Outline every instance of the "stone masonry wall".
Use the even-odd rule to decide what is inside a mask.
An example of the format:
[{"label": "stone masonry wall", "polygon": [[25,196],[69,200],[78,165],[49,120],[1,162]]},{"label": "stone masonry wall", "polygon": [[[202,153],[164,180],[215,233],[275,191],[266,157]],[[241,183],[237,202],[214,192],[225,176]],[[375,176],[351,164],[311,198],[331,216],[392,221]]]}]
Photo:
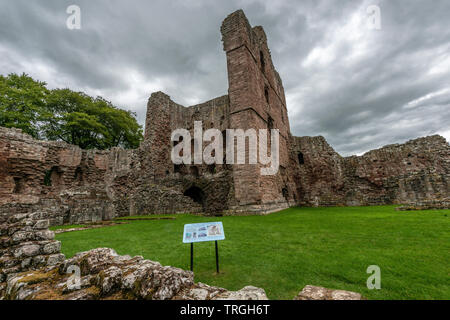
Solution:
[{"label": "stone masonry wall", "polygon": [[[211,128],[222,131],[228,129],[229,111],[229,101],[228,96],[219,97],[198,105],[187,107],[182,106],[172,101],[169,96],[161,92],[151,94],[148,104],[145,137],[144,141],[139,149],[141,168],[139,177],[135,177],[132,189],[133,193],[130,203],[131,212],[147,213],[198,212],[214,213],[227,211],[232,200],[232,177],[229,166],[218,164],[211,165],[201,164],[190,164],[174,165],[171,159],[171,150],[174,145],[171,141],[171,134],[176,129],[185,129],[189,131],[191,136],[191,152],[193,156],[195,144],[202,150],[207,143],[200,144],[194,138],[194,121],[201,121],[203,132]],[[192,191],[194,197],[185,196]]]},{"label": "stone masonry wall", "polygon": [[29,213],[37,211],[45,211],[52,224],[72,223],[94,221],[113,218],[114,210],[111,204],[111,198],[105,187],[105,183],[108,172],[113,171],[110,165],[110,154],[115,151],[81,150],[79,147],[60,142],[52,142],[36,140],[17,129],[0,128],[0,215],[11,215],[15,213]]},{"label": "stone masonry wall", "polygon": [[283,85],[272,61],[266,35],[262,27],[251,27],[243,11],[238,10],[227,17],[223,22],[221,28],[223,47],[227,57],[227,61],[230,107],[230,129],[264,129],[269,130],[268,141],[270,141],[270,129],[278,129],[280,134],[280,150],[279,154],[280,170],[276,175],[262,176],[260,172],[261,165],[237,165],[233,167],[234,193],[236,204],[233,210],[252,212],[269,212],[288,207],[295,202],[296,197],[294,183],[291,179],[293,171],[289,157],[289,151],[290,131]]},{"label": "stone masonry wall", "polygon": [[450,195],[450,146],[442,136],[431,136],[412,140],[404,144],[390,145],[367,153],[362,156],[342,157],[332,149],[323,137],[308,137],[294,138],[294,152],[302,155],[305,163],[299,164],[298,185],[301,204],[319,206],[348,205],[374,205],[408,203],[412,201],[429,199],[442,200]]},{"label": "stone masonry wall", "polygon": [[18,214],[10,216],[0,216],[0,283],[6,281],[9,275],[30,270],[35,270],[47,266],[53,266],[63,261],[64,257],[60,252],[60,242],[54,240],[54,233],[48,230],[49,220],[43,219],[42,213],[33,213],[31,214]]}]

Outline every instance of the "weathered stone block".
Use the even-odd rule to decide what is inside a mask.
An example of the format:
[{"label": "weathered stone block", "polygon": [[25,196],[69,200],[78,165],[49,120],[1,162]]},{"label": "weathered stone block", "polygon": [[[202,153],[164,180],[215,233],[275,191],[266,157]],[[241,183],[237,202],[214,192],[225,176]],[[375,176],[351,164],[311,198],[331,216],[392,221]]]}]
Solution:
[{"label": "weathered stone block", "polygon": [[59,253],[61,248],[61,244],[60,241],[53,241],[43,246],[42,250],[43,254],[50,254]]},{"label": "weathered stone block", "polygon": [[40,251],[41,248],[40,245],[34,244],[26,244],[15,250],[14,255],[16,258],[33,257],[38,255]]},{"label": "weathered stone block", "polygon": [[61,263],[65,260],[65,258],[64,254],[57,253],[59,254],[52,254],[48,256],[47,261],[47,266],[55,266]]},{"label": "weathered stone block", "polygon": [[54,238],[54,232],[49,230],[41,230],[35,232],[35,240],[43,241],[48,240],[53,240]]},{"label": "weathered stone block", "polygon": [[361,300],[362,298],[361,294],[355,292],[340,290],[334,290],[316,286],[306,285],[303,289],[294,300]]},{"label": "weathered stone block", "polygon": [[48,229],[49,227],[49,220],[40,220],[36,222],[34,226],[34,229],[38,230],[39,229]]}]

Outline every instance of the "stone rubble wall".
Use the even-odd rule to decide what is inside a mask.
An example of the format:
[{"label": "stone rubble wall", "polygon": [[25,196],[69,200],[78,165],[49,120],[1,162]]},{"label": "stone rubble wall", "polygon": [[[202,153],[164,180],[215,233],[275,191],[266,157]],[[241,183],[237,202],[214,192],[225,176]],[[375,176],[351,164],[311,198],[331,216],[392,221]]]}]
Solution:
[{"label": "stone rubble wall", "polygon": [[[186,167],[184,172],[170,172],[162,177],[154,177],[147,168],[146,158],[148,153],[143,146],[137,150],[124,150],[115,148],[107,153],[99,151],[101,167],[84,159],[96,159],[96,151],[81,151],[81,161],[72,160],[71,165],[57,154],[67,154],[68,150],[79,150],[75,147],[57,142],[37,141],[15,129],[0,129],[0,160],[3,164],[0,168],[0,216],[10,216],[17,213],[28,214],[41,211],[44,219],[49,219],[51,225],[72,224],[109,220],[118,216],[166,213],[205,213],[237,214],[241,212],[271,212],[298,204],[309,206],[412,204],[427,201],[441,202],[450,196],[450,147],[443,137],[435,136],[417,139],[404,144],[387,146],[358,157],[342,157],[332,149],[323,137],[292,137],[292,146],[289,158],[290,164],[295,170],[280,167],[279,184],[289,186],[289,202],[284,198],[277,203],[252,203],[245,205],[236,201],[234,174],[232,170],[219,168],[214,172],[209,172],[207,167],[198,166],[198,174],[194,174]],[[44,172],[55,166],[61,170],[60,185],[44,186]],[[198,203],[183,193],[191,187],[199,187],[204,194],[203,203]],[[80,167],[85,173],[82,181],[69,180],[75,167]],[[303,153],[304,164],[299,164],[297,154]],[[28,152],[32,145],[42,151],[36,153]]]},{"label": "stone rubble wall", "polygon": [[[196,143],[202,150],[208,144],[204,141],[201,147],[194,139],[194,121],[201,121],[203,125],[203,132],[212,128],[222,131],[228,128],[229,100],[227,95],[213,99],[204,103],[187,107],[182,106],[172,101],[169,96],[161,92],[157,92],[152,94],[148,102],[146,124],[145,138],[139,149],[140,172],[136,175],[132,174],[133,178],[132,182],[129,211],[144,214],[186,212],[203,212],[207,214],[226,211],[233,200],[232,193],[233,182],[230,168],[226,165],[216,164],[212,165],[198,164],[175,165],[171,159],[171,149],[174,144],[171,140],[171,133],[176,129],[187,129],[191,134],[191,154]],[[202,196],[202,201],[195,201],[183,194],[191,187],[201,188]]]},{"label": "stone rubble wall", "polygon": [[437,199],[435,200],[431,199],[419,201],[413,201],[396,208],[399,211],[403,211],[424,210],[446,210],[450,209],[450,197],[448,197],[444,199]]},{"label": "stone rubble wall", "polygon": [[17,129],[9,129],[0,127],[0,215],[12,215],[16,213],[32,213],[38,211],[45,212],[51,224],[93,222],[112,218],[114,214],[111,198],[105,186],[108,174],[116,171],[114,165],[121,166],[111,161],[110,156],[118,151],[114,149],[109,151],[83,150],[78,147],[61,142],[37,140]]},{"label": "stone rubble wall", "polygon": [[43,219],[43,214],[39,213],[31,214],[18,214],[8,217],[0,215],[0,282],[4,282],[10,275],[29,270],[35,270],[47,266],[52,266],[56,265],[64,260],[64,256],[60,252],[61,243],[54,240],[54,233],[48,229],[49,225],[49,220]]},{"label": "stone rubble wall", "polygon": [[[239,291],[234,292],[221,288],[209,286],[201,283],[195,284],[192,272],[173,267],[163,266],[157,262],[146,260],[140,257],[119,256],[114,250],[106,248],[99,248],[78,254],[55,267],[51,267],[37,271],[21,273],[9,278],[6,285],[4,298],[15,300],[33,299],[46,300],[96,300],[107,299],[182,300],[206,300],[235,299],[256,300],[267,299],[264,290],[248,286]],[[77,266],[82,271],[78,288],[71,279],[69,270],[70,266]]]},{"label": "stone rubble wall", "polygon": [[431,136],[412,140],[404,144],[390,145],[367,153],[361,156],[342,157],[332,149],[323,137],[294,137],[294,153],[303,153],[304,164],[298,164],[299,172],[297,176],[299,194],[301,195],[300,204],[311,206],[369,205],[401,204],[416,201],[428,200],[441,201],[450,195],[450,146],[442,136]]}]

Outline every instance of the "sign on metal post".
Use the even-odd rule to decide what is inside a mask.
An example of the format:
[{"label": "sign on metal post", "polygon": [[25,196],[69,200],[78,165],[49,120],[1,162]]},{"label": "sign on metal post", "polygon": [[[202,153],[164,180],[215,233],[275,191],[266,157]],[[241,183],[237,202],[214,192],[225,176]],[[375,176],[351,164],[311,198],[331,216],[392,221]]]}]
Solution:
[{"label": "sign on metal post", "polygon": [[219,274],[219,264],[218,245],[217,241],[225,239],[225,236],[223,227],[222,222],[205,222],[207,223],[188,224],[184,225],[183,243],[191,243],[191,254],[190,258],[191,266],[191,271],[193,271],[193,248],[195,242],[200,242],[215,241],[216,263],[216,270]]}]

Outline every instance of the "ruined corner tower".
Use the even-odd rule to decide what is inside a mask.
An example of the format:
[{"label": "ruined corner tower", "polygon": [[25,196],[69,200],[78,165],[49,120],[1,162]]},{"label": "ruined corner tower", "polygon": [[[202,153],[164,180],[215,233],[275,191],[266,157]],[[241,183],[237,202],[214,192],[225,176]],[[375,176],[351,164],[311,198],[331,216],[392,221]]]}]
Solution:
[{"label": "ruined corner tower", "polygon": [[[180,185],[185,186],[178,192],[192,196],[190,189],[195,188],[193,199],[201,204],[205,211],[240,212],[269,212],[289,207],[296,202],[295,184],[289,173],[292,169],[289,154],[289,142],[291,138],[283,86],[280,77],[273,65],[265,33],[262,27],[251,27],[243,11],[239,10],[227,16],[221,27],[223,47],[226,54],[229,86],[227,95],[195,106],[185,107],[175,103],[166,94],[159,92],[152,94],[149,100],[147,114],[144,146],[150,151],[146,159],[148,170],[151,174],[151,178],[159,183],[173,185],[173,180],[181,180]],[[171,144],[170,136],[173,129],[182,128],[190,130],[193,136],[194,121],[202,121],[204,130],[215,128],[224,133],[226,129],[255,129],[257,133],[259,129],[279,129],[280,137],[279,170],[277,174],[272,176],[261,176],[261,165],[217,165],[213,168],[203,165],[175,166],[170,159]],[[248,158],[249,144],[245,145]]]},{"label": "ruined corner tower", "polygon": [[271,176],[261,176],[259,165],[243,165],[235,166],[233,172],[235,197],[240,206],[266,212],[288,207],[290,202],[294,205],[296,198],[295,183],[290,180],[293,163],[290,163],[289,150],[291,135],[284,91],[281,79],[273,64],[264,29],[260,26],[251,27],[243,11],[239,10],[227,16],[221,27],[223,46],[226,53],[228,74],[230,109],[229,117],[231,129],[278,129],[280,134],[280,166],[278,174]]}]

